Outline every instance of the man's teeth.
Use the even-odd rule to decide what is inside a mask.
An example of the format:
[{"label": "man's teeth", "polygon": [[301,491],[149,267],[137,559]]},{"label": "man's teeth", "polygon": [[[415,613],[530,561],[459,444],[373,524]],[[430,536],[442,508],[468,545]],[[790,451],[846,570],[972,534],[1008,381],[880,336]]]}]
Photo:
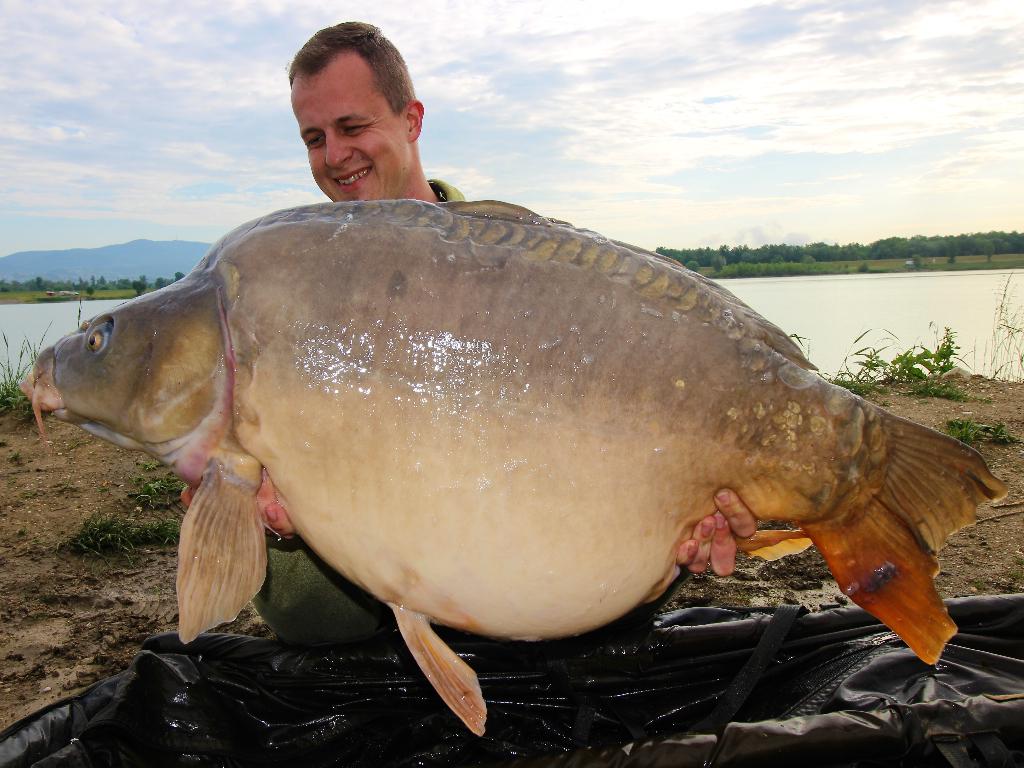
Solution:
[{"label": "man's teeth", "polygon": [[345,178],[341,178],[336,180],[341,184],[347,185],[352,183],[368,174],[370,169],[368,168],[351,175],[352,176]]}]

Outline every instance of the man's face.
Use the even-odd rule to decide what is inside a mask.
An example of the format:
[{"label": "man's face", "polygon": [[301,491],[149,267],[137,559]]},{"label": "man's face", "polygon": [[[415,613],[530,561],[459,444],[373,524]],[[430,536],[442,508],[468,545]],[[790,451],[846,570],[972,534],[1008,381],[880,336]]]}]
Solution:
[{"label": "man's face", "polygon": [[357,53],[338,54],[320,73],[310,77],[296,77],[291,88],[291,100],[301,136],[307,147],[310,167],[317,185],[333,201],[392,199],[418,197],[414,185],[418,164],[416,144],[422,125],[423,108],[421,102],[413,101],[399,114],[395,114],[377,87],[371,69]]}]

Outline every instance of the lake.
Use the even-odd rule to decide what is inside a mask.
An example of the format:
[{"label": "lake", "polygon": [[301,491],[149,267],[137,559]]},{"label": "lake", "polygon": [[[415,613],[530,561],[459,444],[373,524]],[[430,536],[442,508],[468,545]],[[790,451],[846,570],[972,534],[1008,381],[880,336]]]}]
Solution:
[{"label": "lake", "polygon": [[[1010,270],[970,271],[930,273],[864,274],[727,280],[720,283],[786,332],[802,337],[810,358],[823,372],[834,373],[841,367],[859,335],[868,333],[856,346],[889,346],[886,359],[918,342],[932,348],[946,326],[956,333],[964,366],[978,373],[990,373],[992,340],[996,310],[1009,280],[1010,316],[1024,314],[1022,299],[1024,274]],[[12,347],[14,360],[22,340],[51,342],[79,326],[79,313],[84,320],[119,304],[118,300],[51,304],[20,304],[0,305],[0,327]]]}]

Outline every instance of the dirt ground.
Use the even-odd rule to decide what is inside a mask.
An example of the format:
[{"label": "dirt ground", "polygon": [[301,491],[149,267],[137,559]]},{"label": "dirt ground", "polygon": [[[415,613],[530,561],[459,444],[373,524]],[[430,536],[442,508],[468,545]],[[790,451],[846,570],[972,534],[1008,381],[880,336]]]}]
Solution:
[{"label": "dirt ground", "polygon": [[[143,509],[129,494],[142,479],[166,474],[141,455],[118,449],[66,424],[47,420],[53,450],[47,452],[31,423],[8,412],[0,420],[0,729],[127,666],[146,637],[176,628],[175,549],[154,547],[137,550],[131,558],[76,555],[61,546],[94,513],[103,512],[146,520],[183,514],[179,505],[160,510]],[[983,442],[978,446],[994,473],[1010,485],[1008,498],[979,508],[979,523],[955,535],[942,553],[938,587],[942,597],[1024,592],[1024,443],[1005,445]],[[773,605],[781,602],[800,603],[814,610],[846,603],[816,550],[769,563],[742,558],[732,578],[702,577],[692,579],[672,605]],[[1024,438],[1024,384],[998,383],[976,377],[962,384],[972,398],[966,402],[916,398],[893,391],[873,399],[898,414],[942,431],[948,419],[969,417],[984,424],[1004,423],[1011,434]],[[269,632],[250,607],[236,621],[217,630],[269,636]]]}]

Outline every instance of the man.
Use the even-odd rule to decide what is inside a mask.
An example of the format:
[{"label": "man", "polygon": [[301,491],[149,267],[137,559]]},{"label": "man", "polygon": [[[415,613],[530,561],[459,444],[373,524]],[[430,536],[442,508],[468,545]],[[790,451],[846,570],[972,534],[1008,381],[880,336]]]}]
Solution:
[{"label": "man", "polygon": [[[410,199],[438,202],[464,199],[459,190],[440,180],[427,180],[421,164],[417,143],[423,126],[424,106],[416,99],[409,73],[399,52],[374,26],[349,21],[317,32],[297,53],[289,70],[292,106],[308,156],[313,179],[331,201]],[[305,644],[356,640],[375,630],[381,614],[376,603],[325,565],[297,541],[278,541],[269,544],[267,581],[255,601],[258,612],[284,641]],[[691,538],[680,547],[677,560],[695,573],[710,567],[721,576],[733,572],[736,546],[732,535],[751,536],[756,522],[732,491],[723,491],[715,496],[719,512],[697,524]],[[260,493],[261,505],[269,525],[284,537],[294,533],[285,511],[268,479]]]},{"label": "man", "polygon": [[320,31],[298,53],[289,70],[293,109],[306,147],[313,176],[321,190],[333,201],[395,199],[446,200],[449,190],[432,188],[422,170],[417,143],[422,127],[424,107],[415,97],[407,69],[397,50],[374,28],[360,24],[344,24]]}]

